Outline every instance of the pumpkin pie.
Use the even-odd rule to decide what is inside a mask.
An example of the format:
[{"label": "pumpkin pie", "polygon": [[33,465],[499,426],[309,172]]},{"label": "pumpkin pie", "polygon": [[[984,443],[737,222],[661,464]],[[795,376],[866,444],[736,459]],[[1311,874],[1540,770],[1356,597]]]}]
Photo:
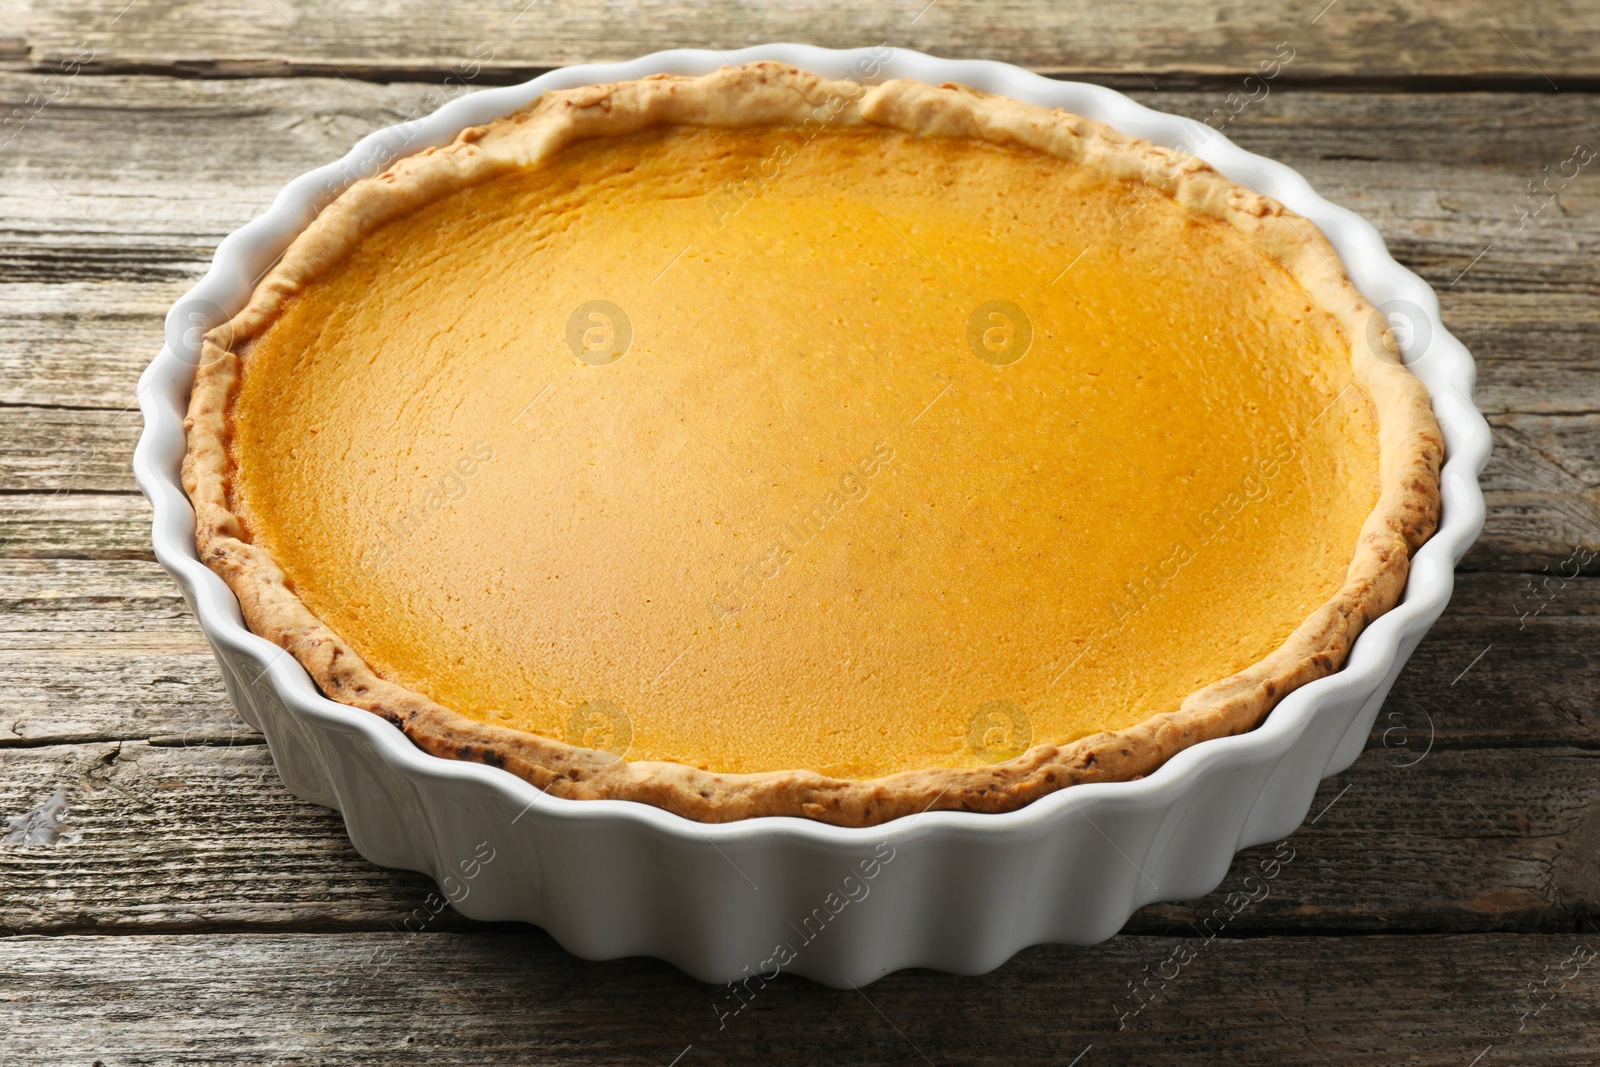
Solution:
[{"label": "pumpkin pie", "polygon": [[385,717],[428,753],[496,765],[561,798],[638,800],[708,823],[782,814],[859,827],[930,809],[1007,812],[1074,783],[1137,779],[1195,742],[1253,729],[1294,688],[1339,669],[1361,628],[1399,600],[1412,553],[1436,528],[1441,442],[1424,387],[1401,365],[1384,320],[1350,284],[1334,250],[1310,223],[1198,161],[1085,119],[950,85],[835,81],[763,62],[695,78],[661,77],[561,91],[357,182],[319,213],[231,321],[207,334],[189,411],[184,483],[196,510],[199,554],[236,592],[249,627],[295,656],[329,698]]}]

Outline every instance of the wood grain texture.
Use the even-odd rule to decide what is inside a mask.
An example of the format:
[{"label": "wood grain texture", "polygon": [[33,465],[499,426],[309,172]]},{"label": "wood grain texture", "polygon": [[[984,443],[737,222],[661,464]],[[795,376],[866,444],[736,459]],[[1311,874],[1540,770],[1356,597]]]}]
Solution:
[{"label": "wood grain texture", "polygon": [[[699,984],[657,961],[577,962],[539,933],[421,934],[0,938],[0,1010],[12,1021],[0,1034],[0,1054],[15,1065],[281,1063],[312,1064],[708,1064],[1088,1064],[1215,1063],[1268,1067],[1400,1062],[1431,1067],[1498,1067],[1505,1064],[1591,1065],[1600,987],[1596,964],[1579,965],[1600,943],[1596,935],[1264,939],[1190,944],[1195,957],[1134,1016],[1129,986],[1162,965],[1178,946],[1173,938],[1123,937],[1096,947],[1028,949],[995,973],[974,978],[901,971],[860,990],[835,991],[783,976],[753,994],[739,1014],[723,1017],[725,988]],[[1548,983],[1539,1014],[1526,1014],[1530,984]]]},{"label": "wood grain texture", "polygon": [[[19,127],[0,157],[0,221],[10,236],[0,255],[0,283],[28,329],[7,340],[12,366],[32,368],[32,378],[6,380],[4,398],[14,403],[22,384],[71,390],[74,376],[41,373],[76,355],[95,365],[107,354],[147,348],[129,318],[162,310],[203,269],[217,240],[263,210],[283,183],[310,168],[333,160],[375,128],[426,113],[464,89],[426,85],[374,85],[334,79],[279,79],[225,83],[107,76],[74,78],[66,93]],[[1532,330],[1533,372],[1551,386],[1564,363],[1572,371],[1571,345],[1549,345],[1594,325],[1593,277],[1575,268],[1600,245],[1600,181],[1585,169],[1536,215],[1527,188],[1569,158],[1576,144],[1600,141],[1587,95],[1334,93],[1273,89],[1222,127],[1237,143],[1295,166],[1324,194],[1374,220],[1399,258],[1441,289],[1448,322],[1489,360],[1506,341]],[[1227,91],[1145,92],[1129,94],[1154,107],[1205,120],[1228,101]],[[0,113],[23,108],[47,78],[0,73]],[[104,169],[102,138],[114,130],[135,147],[112,174]],[[141,286],[119,287],[114,282],[169,283],[165,302]]]},{"label": "wood grain texture", "polygon": [[11,558],[133,559],[154,560],[150,539],[150,508],[142,496],[128,490],[101,494],[76,494],[64,491],[0,495],[0,560]]},{"label": "wood grain texture", "polygon": [[[644,1062],[1239,1063],[1592,1064],[1600,1053],[1600,960],[1570,975],[1575,945],[1600,949],[1600,715],[1595,694],[1600,557],[1571,578],[1574,547],[1600,551],[1600,171],[1589,165],[1542,207],[1527,191],[1583,144],[1600,149],[1593,95],[1600,86],[1600,4],[1480,0],[1207,4],[921,0],[871,7],[814,1],[767,7],[700,0],[433,5],[407,0],[330,5],[306,0],[0,0],[0,217],[0,693],[0,821],[27,813],[61,790],[68,813],[57,844],[0,844],[0,1064]],[[719,49],[784,38],[845,47],[884,41],[946,55],[994,58],[1125,87],[1147,105],[1216,122],[1247,75],[1287,44],[1295,58],[1224,130],[1242,146],[1294,165],[1320,192],[1374,221],[1397,257],[1439,290],[1446,324],[1472,349],[1498,446],[1484,480],[1491,515],[1446,612],[1403,673],[1355,767],[1323,785],[1272,889],[1208,941],[1196,932],[1274,849],[1243,852],[1218,890],[1201,901],[1149,906],[1105,946],[1031,949],[987,977],[897,973],[858,994],[783,978],[718,1029],[719,992],[654,961],[578,962],[540,932],[440,915],[420,937],[395,932],[432,887],[421,875],[375,868],[353,852],[337,815],[286,795],[261,741],[230,709],[204,637],[148,549],[148,511],[127,469],[141,419],[132,404],[137,376],[159,345],[165,311],[205,270],[217,240],[263,210],[286,180],[339,156],[371,129],[426,113],[465,88],[514,81],[551,66],[708,43]],[[1182,944],[1196,955],[1176,979],[1133,993]]]},{"label": "wood grain texture", "polygon": [[363,79],[421,78],[476,64],[493,80],[519,79],[556,65],[621,60],[665,48],[731,49],[774,41],[801,41],[835,48],[888,44],[954,57],[1004,60],[1052,75],[1071,75],[1140,88],[1243,77],[1286,41],[1296,52],[1286,75],[1312,83],[1458,84],[1463,80],[1544,90],[1590,84],[1600,72],[1600,58],[1583,42],[1600,32],[1600,15],[1588,4],[1519,4],[1496,0],[1403,0],[1381,5],[1323,0],[1282,4],[1264,0],[1140,0],[1128,3],[1088,0],[1059,5],[1013,0],[897,0],[872,6],[825,0],[773,5],[692,0],[633,0],[624,3],[478,0],[442,7],[415,0],[368,0],[336,5],[303,0],[137,0],[80,0],[64,4],[23,1],[8,25],[4,55],[16,69],[53,70],[91,55],[90,69],[228,77],[317,74]]},{"label": "wood grain texture", "polygon": [[[9,698],[0,720],[0,745],[44,745],[75,741],[226,737],[236,726],[208,647],[172,580],[151,560],[122,558],[115,552],[46,559],[13,558],[0,567],[0,688]],[[1588,577],[1564,583],[1537,568],[1558,575],[1569,552],[1533,558],[1532,573],[1470,572],[1460,574],[1451,607],[1426,638],[1402,675],[1372,736],[1371,747],[1392,749],[1392,762],[1433,742],[1443,749],[1500,746],[1600,748],[1600,711],[1592,682],[1597,667],[1595,634],[1600,631],[1600,584]],[[109,498],[65,496],[56,505]],[[71,513],[60,520],[63,527],[80,516]]]},{"label": "wood grain texture", "polygon": [[[64,789],[71,838],[54,845],[0,847],[0,925],[20,931],[182,930],[217,924],[231,928],[306,928],[346,924],[381,929],[406,914],[426,890],[421,878],[374,867],[353,852],[336,813],[296,801],[284,792],[264,746],[242,725],[234,736],[210,725],[146,741],[0,748],[0,816],[21,816]],[[1419,735],[1405,748],[1393,734],[1343,775],[1322,785],[1308,825],[1288,844],[1292,855],[1265,898],[1228,922],[1226,932],[1494,930],[1569,931],[1600,906],[1600,753],[1575,749],[1425,751]],[[1147,907],[1129,926],[1134,931],[1180,932],[1217,910],[1275,848],[1242,852],[1220,888],[1202,901]]]}]

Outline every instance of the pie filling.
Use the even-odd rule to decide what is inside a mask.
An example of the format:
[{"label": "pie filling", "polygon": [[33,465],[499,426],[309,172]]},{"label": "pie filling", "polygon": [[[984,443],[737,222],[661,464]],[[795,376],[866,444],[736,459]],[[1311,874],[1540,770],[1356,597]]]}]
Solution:
[{"label": "pie filling", "polygon": [[229,411],[229,505],[301,599],[381,675],[473,719],[619,755],[726,773],[808,769],[847,779],[1000,763],[1029,747],[1132,726],[1265,657],[1339,590],[1380,486],[1376,416],[1352,373],[1349,339],[1277,262],[1228,224],[1184,208],[1160,191],[1024,148],[880,129],[668,126],[570,144],[549,160],[448,194],[382,225],[294,297],[247,349]]}]

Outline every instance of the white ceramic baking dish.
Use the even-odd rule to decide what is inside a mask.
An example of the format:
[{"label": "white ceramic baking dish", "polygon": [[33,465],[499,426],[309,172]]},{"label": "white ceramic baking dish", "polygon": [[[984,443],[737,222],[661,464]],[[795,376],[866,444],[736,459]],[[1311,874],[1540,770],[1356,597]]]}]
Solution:
[{"label": "white ceramic baking dish", "polygon": [[[208,274],[167,316],[164,348],[140,380],[139,401],[146,421],[133,464],[152,506],[155,555],[177,580],[215,650],[230,695],[241,715],[265,734],[283,781],[298,797],[342,811],[355,848],[374,863],[426,872],[461,912],[474,918],[534,922],[583,958],[654,955],[708,982],[740,981],[748,991],[782,970],[835,986],[860,985],[906,966],[983,973],[1032,943],[1094,943],[1113,935],[1140,905],[1203,896],[1221,881],[1236,850],[1287,836],[1301,823],[1320,780],[1354,761],[1397,674],[1451,595],[1454,567],[1484,523],[1478,480],[1492,437],[1471,401],[1474,361],[1439,321],[1436,294],[1392,259],[1375,227],[1321,198],[1293,169],[1249,153],[1196,121],[1150,110],[1105,87],[1047,79],[998,62],[942,60],[903,50],[770,45],[731,52],[670,50],[623,63],[562,68],[521,85],[466,94],[425,118],[375,132],[342,159],[290,182],[265,214],[222,241]],[[1192,151],[1231,178],[1277,199],[1316,224],[1337,248],[1359,290],[1394,320],[1406,359],[1429,388],[1446,443],[1441,527],[1416,555],[1402,603],[1366,628],[1343,670],[1288,695],[1257,730],[1184,750],[1143,781],[1069,787],[1008,815],[934,812],[860,830],[779,817],[705,826],[640,803],[554,799],[503,770],[426,755],[382,718],[323,698],[295,659],[245,629],[234,595],[196,556],[193,513],[179,483],[184,417],[200,334],[242,308],[257,278],[334,194],[395,157],[449,142],[460,130],[522,107],[545,91],[662,73],[695,74],[756,59],[783,60],[828,77],[953,82],[1090,117],[1151,141]],[[716,995],[730,1014],[744,1001],[734,991]]]}]

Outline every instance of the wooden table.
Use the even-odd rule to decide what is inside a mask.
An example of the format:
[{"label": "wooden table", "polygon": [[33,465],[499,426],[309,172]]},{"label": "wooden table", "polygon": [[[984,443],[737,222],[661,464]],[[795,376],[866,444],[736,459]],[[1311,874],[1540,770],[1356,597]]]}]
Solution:
[{"label": "wooden table", "polygon": [[[774,1063],[1389,1064],[1595,1063],[1600,1057],[1600,794],[1596,648],[1600,560],[1600,160],[1574,168],[1575,152],[1600,150],[1600,4],[1462,0],[1100,3],[804,0],[768,9],[730,0],[595,3],[253,0],[74,0],[36,11],[10,1],[0,24],[0,174],[0,812],[0,1063]],[[1110,83],[1157,108],[1225,121],[1238,143],[1296,166],[1325,194],[1374,220],[1398,256],[1439,290],[1445,319],[1479,359],[1479,399],[1499,438],[1486,477],[1489,524],[1461,567],[1455,599],[1402,676],[1359,762],[1323,787],[1267,897],[1238,908],[1241,880],[1275,849],[1247,851],[1211,898],[1143,909],[1113,941],[1093,948],[1035,947],[982,978],[901,972],[857,993],[785,978],[719,1032],[712,990],[655,961],[580,962],[531,927],[478,925],[446,912],[416,935],[399,928],[432,887],[420,876],[373,867],[352,851],[336,815],[287,796],[260,741],[231,711],[203,637],[147,545],[147,510],[130,477],[135,377],[158,347],[163,312],[204,271],[216,241],[263,209],[284,181],[341,154],[360,136],[474,86],[509,83],[554,66],[681,46],[731,47],[786,38],[838,46],[889,43]],[[1197,958],[1141,1007],[1132,992],[1183,940]],[[1294,55],[1262,93],[1244,78],[1287,47]],[[1232,917],[1212,940],[1191,924],[1220,908]]]}]

